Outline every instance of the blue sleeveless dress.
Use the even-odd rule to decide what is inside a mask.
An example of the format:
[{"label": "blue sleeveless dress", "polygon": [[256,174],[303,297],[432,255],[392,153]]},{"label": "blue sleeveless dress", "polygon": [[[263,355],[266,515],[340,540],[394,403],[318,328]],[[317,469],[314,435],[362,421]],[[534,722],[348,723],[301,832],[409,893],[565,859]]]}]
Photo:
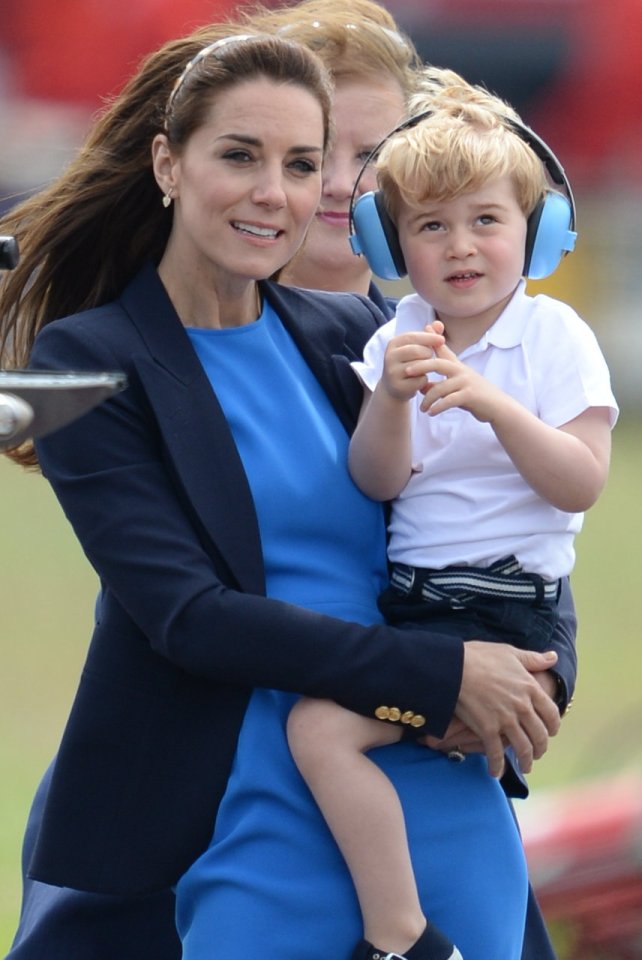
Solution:
[{"label": "blue sleeveless dress", "polygon": [[[381,506],[360,494],[347,472],[348,438],[329,401],[277,317],[268,306],[256,323],[235,329],[187,331],[229,420],[249,479],[259,519],[269,595],[363,624],[380,619],[375,598],[386,580],[384,521]],[[348,960],[362,932],[359,908],[348,871],[330,833],[289,752],[284,726],[295,695],[259,688],[252,695],[239,740],[234,766],[209,847],[176,886],[177,924],[185,960]],[[466,960],[519,960],[525,920],[527,877],[521,845],[511,812],[498,783],[488,775],[483,758],[475,756],[455,765],[439,754],[409,742],[372,750],[371,755],[386,772],[402,798],[415,871],[426,913],[458,944]],[[265,643],[279,644],[279,636],[270,636]]]}]

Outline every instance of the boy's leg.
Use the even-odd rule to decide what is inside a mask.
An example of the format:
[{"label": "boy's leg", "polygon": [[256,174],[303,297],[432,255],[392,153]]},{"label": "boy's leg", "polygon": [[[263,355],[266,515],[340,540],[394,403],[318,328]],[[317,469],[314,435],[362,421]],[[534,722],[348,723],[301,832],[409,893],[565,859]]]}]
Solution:
[{"label": "boy's leg", "polygon": [[[403,734],[399,728],[351,712],[330,701],[303,698],[293,707],[288,722],[288,737],[293,756],[321,811],[345,859],[353,880],[363,917],[365,939],[380,950],[402,954],[426,938],[426,919],[421,908],[408,846],[403,811],[396,791],[386,775],[364,754],[370,749],[398,742]],[[450,951],[441,955],[446,960],[459,955]],[[440,954],[427,952],[417,956],[429,958]]]}]

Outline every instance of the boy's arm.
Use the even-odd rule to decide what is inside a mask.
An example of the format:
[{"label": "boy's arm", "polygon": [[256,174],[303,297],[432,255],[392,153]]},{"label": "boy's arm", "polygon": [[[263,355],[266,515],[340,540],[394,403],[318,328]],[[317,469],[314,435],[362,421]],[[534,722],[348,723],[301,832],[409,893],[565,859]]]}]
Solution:
[{"label": "boy's arm", "polygon": [[438,332],[431,330],[404,334],[392,338],[386,349],[382,376],[372,392],[364,387],[364,399],[357,426],[350,442],[349,455],[349,467],[353,480],[367,496],[380,501],[394,499],[405,486],[412,473],[411,411],[410,401],[425,385],[425,374],[414,375],[408,373],[408,364],[433,357],[435,347],[442,345],[445,338]]},{"label": "boy's arm", "polygon": [[451,407],[466,409],[481,422],[488,422],[517,469],[537,494],[558,509],[569,512],[581,512],[589,508],[597,499],[607,479],[610,455],[610,415],[607,407],[591,407],[569,422],[557,428],[547,425],[517,401],[462,362],[445,346],[438,349],[436,358],[420,366],[425,373],[438,372],[447,379],[429,385],[421,409],[434,416]]},{"label": "boy's arm", "polygon": [[581,512],[591,507],[600,495],[607,478],[610,458],[611,440],[609,410],[605,407],[594,407],[586,410],[567,424],[554,428],[544,423],[510,397],[490,422],[498,439],[525,480],[539,495],[558,509],[569,512]]},{"label": "boy's arm", "polygon": [[393,499],[405,486],[411,474],[410,408],[408,402],[392,398],[381,390],[381,380],[372,393],[364,387],[364,399],[358,423],[350,442],[349,453],[349,467],[352,478],[362,492],[373,499],[382,501]]}]

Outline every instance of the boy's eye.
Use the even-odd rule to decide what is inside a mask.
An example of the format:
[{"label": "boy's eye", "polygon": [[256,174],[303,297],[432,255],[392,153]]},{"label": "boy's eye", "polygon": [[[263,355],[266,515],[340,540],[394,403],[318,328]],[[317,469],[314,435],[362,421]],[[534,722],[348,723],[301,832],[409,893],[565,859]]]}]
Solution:
[{"label": "boy's eye", "polygon": [[430,221],[426,221],[422,226],[422,230],[430,232],[434,232],[440,229],[442,225],[439,221],[432,220]]},{"label": "boy's eye", "polygon": [[496,222],[496,218],[490,214],[483,214],[478,217],[479,222],[485,225],[491,224]]}]

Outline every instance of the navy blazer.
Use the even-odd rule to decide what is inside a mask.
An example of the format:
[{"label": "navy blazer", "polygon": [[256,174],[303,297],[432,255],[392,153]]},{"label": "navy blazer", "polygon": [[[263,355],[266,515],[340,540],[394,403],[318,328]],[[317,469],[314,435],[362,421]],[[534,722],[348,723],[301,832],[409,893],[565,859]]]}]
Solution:
[{"label": "navy blazer", "polygon": [[[172,886],[210,841],[219,801],[226,786],[245,709],[253,687],[262,686],[329,698],[367,716],[384,703],[427,719],[417,733],[443,734],[453,713],[461,678],[464,645],[450,637],[349,623],[266,598],[260,538],[248,482],[221,407],[154,268],[150,265],[133,280],[118,301],[47,325],[37,339],[31,364],[37,368],[125,371],[129,389],[37,444],[41,465],[101,582],[101,601],[85,667],[58,754],[29,873],[36,880],[97,892],[132,896]],[[354,427],[362,392],[349,367],[383,318],[365,297],[294,290],[267,282],[261,287],[328,395],[347,431]]]}]

